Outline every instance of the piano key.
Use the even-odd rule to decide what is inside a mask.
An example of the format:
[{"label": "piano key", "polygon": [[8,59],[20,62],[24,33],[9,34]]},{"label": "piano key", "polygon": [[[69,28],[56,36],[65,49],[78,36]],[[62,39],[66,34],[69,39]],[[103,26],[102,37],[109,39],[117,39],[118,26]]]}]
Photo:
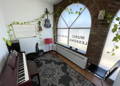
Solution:
[{"label": "piano key", "polygon": [[20,65],[19,66],[19,67],[22,66],[24,67],[24,65],[22,64]]},{"label": "piano key", "polygon": [[23,68],[25,67],[22,65],[21,66],[20,65],[18,69]]},{"label": "piano key", "polygon": [[20,73],[16,76],[19,78],[23,76],[24,76],[26,75],[21,75],[24,73]]},{"label": "piano key", "polygon": [[25,81],[25,78],[22,78],[18,80],[18,83],[22,83],[21,82]]},{"label": "piano key", "polygon": [[27,63],[25,53],[23,53],[23,57],[24,65],[24,69],[25,73],[24,71],[25,74],[25,78],[26,76],[25,81],[27,81],[29,80],[28,70],[27,65],[26,61]]},{"label": "piano key", "polygon": [[25,79],[25,76],[20,76],[22,77],[18,77],[18,81]]},{"label": "piano key", "polygon": [[20,73],[19,71],[18,76],[25,73],[24,72],[24,71],[21,72]]},{"label": "piano key", "polygon": [[21,84],[26,81],[24,80],[22,80],[17,83],[19,84]]},{"label": "piano key", "polygon": [[20,69],[18,69],[18,72],[24,70],[24,68]]},{"label": "piano key", "polygon": [[17,82],[18,81],[25,79],[25,77],[23,76],[20,77],[19,75],[17,78]]},{"label": "piano key", "polygon": [[24,70],[20,71],[18,71],[18,74],[24,72]]},{"label": "piano key", "polygon": [[20,67],[18,70],[24,69],[24,67]]},{"label": "piano key", "polygon": [[25,53],[22,53],[22,54],[21,58],[18,59],[17,64],[17,72],[18,70],[17,75],[17,83],[20,84],[24,82],[29,80],[28,70],[26,60]]}]

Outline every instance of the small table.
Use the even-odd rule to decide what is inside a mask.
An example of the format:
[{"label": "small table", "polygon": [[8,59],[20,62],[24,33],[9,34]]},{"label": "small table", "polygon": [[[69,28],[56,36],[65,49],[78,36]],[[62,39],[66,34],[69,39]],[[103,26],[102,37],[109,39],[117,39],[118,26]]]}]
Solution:
[{"label": "small table", "polygon": [[39,72],[37,68],[36,63],[33,61],[28,61],[30,60],[27,61],[28,65],[29,74],[31,78],[36,77],[37,77],[39,86],[40,86],[40,83]]}]

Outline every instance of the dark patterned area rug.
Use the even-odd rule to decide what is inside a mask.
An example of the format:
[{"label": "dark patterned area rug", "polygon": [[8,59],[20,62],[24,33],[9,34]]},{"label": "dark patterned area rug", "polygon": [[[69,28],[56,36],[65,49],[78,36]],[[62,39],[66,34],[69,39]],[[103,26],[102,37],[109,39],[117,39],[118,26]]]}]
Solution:
[{"label": "dark patterned area rug", "polygon": [[[58,58],[60,57],[57,57],[51,54],[47,53],[48,54],[45,54],[42,56],[38,58],[39,62],[38,64],[37,62],[37,66],[39,70],[40,79],[40,83],[41,85],[39,86],[96,86],[93,84],[84,77],[79,73],[74,70],[64,62],[60,59]],[[33,85],[36,86],[38,85]]]}]

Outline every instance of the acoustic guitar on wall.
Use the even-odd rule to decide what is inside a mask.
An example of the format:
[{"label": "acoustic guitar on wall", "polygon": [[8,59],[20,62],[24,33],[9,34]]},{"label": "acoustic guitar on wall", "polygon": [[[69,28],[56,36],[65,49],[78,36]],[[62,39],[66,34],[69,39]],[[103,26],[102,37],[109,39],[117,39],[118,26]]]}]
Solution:
[{"label": "acoustic guitar on wall", "polygon": [[50,19],[49,21],[48,15],[49,13],[47,7],[45,12],[47,16],[47,19],[46,17],[44,26],[46,28],[50,28],[51,26]]}]

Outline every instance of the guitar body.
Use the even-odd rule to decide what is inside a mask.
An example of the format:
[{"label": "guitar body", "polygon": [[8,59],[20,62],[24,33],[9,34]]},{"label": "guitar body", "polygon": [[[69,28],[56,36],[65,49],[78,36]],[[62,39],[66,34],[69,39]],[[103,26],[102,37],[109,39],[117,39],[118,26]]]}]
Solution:
[{"label": "guitar body", "polygon": [[47,19],[45,19],[45,22],[44,27],[49,28],[51,27],[50,21],[47,17]]}]

